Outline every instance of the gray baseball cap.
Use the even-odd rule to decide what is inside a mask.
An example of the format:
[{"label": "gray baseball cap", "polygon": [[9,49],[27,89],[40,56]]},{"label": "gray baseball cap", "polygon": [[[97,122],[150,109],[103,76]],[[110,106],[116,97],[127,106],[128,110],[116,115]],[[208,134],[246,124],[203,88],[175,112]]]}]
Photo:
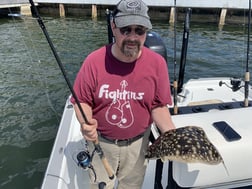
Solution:
[{"label": "gray baseball cap", "polygon": [[150,17],[148,15],[148,8],[146,4],[143,1],[139,0],[122,0],[117,4],[116,11],[116,12],[114,16],[114,19],[116,26],[120,28],[123,27],[131,25],[140,25],[145,27],[149,29],[152,29],[152,25],[150,21]]}]

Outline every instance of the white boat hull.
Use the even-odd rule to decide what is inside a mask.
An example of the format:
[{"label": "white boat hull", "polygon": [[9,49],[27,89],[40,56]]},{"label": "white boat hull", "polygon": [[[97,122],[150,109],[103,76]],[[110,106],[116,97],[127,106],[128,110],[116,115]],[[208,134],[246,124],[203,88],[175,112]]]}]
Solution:
[{"label": "white boat hull", "polygon": [[[250,167],[252,156],[252,124],[252,107],[243,107],[242,102],[244,99],[244,91],[241,89],[235,92],[225,86],[219,87],[219,80],[229,83],[229,78],[211,78],[207,79],[189,80],[184,86],[183,90],[178,98],[179,114],[171,116],[177,128],[189,125],[193,125],[202,127],[211,141],[219,151],[223,158],[225,166],[223,164],[215,165],[208,165],[196,163],[192,164],[173,162],[173,166],[172,171],[174,180],[178,186],[190,188],[228,188],[252,185],[252,170]],[[83,138],[80,132],[80,126],[75,116],[73,108],[68,98],[64,111],[48,166],[42,186],[42,189],[68,189],[89,188],[87,171],[78,166],[76,158],[77,153],[85,148]],[[211,124],[217,121],[225,121],[231,125],[242,137],[239,141],[228,142]],[[154,187],[156,161],[150,160],[142,189],[149,189]],[[164,165],[161,182],[164,188],[166,187],[168,175],[168,161]],[[252,99],[251,92],[248,100]],[[154,137],[159,134],[154,132]]]}]

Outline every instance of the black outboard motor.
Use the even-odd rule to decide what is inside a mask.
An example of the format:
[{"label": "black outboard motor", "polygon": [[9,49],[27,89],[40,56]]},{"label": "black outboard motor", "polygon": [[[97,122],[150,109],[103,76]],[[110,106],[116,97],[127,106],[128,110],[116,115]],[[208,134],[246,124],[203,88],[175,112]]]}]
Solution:
[{"label": "black outboard motor", "polygon": [[156,52],[162,56],[163,56],[163,57],[166,61],[167,63],[167,50],[164,42],[161,37],[160,37],[158,33],[151,31],[147,33],[147,35],[146,40],[144,45],[149,48],[155,52]]}]

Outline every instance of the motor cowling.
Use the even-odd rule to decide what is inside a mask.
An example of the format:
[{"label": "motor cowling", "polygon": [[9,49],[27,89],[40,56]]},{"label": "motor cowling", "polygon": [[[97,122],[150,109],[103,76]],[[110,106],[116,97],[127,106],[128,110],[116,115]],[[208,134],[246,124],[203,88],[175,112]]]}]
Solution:
[{"label": "motor cowling", "polygon": [[165,60],[167,63],[167,50],[165,44],[163,40],[158,33],[151,31],[147,33],[146,40],[144,45],[152,50],[157,53],[161,55]]}]

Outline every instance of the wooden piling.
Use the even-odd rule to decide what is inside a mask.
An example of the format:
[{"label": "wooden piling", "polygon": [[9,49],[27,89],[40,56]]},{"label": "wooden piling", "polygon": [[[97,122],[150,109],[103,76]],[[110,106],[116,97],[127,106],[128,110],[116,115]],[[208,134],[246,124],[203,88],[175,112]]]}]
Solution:
[{"label": "wooden piling", "polygon": [[175,23],[175,9],[176,8],[172,7],[171,6],[170,15],[169,23]]},{"label": "wooden piling", "polygon": [[221,11],[219,23],[219,26],[223,26],[225,23],[225,19],[227,11],[226,7],[225,9],[224,7]]},{"label": "wooden piling", "polygon": [[23,4],[22,6],[21,4],[20,11],[21,15],[30,16],[32,15],[31,11],[30,4]]},{"label": "wooden piling", "polygon": [[97,5],[93,4],[92,7],[92,19],[97,19]]},{"label": "wooden piling", "polygon": [[65,9],[64,4],[59,4],[59,11],[60,17],[65,17]]}]

